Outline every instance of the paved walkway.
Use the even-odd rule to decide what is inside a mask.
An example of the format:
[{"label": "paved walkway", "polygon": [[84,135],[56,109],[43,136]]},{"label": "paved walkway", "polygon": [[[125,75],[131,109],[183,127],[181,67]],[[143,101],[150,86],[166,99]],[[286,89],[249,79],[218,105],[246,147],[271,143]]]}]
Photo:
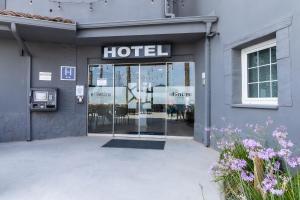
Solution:
[{"label": "paved walkway", "polygon": [[216,185],[212,182],[208,172],[212,163],[217,159],[218,155],[214,150],[206,148],[193,140],[173,139],[168,139],[165,150],[116,149],[100,147],[111,138],[94,136],[88,137],[66,138],[40,141],[7,143],[0,144],[0,200],[7,200],[203,200],[202,193],[199,185],[203,186],[205,200],[219,200],[219,193]]}]

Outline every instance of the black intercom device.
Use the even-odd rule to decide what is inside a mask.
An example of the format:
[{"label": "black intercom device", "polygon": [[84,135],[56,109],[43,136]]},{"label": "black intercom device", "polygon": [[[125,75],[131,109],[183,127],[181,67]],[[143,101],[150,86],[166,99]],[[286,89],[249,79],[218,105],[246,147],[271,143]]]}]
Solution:
[{"label": "black intercom device", "polygon": [[32,88],[31,91],[31,111],[40,112],[52,112],[57,111],[57,104],[58,90],[55,88]]}]

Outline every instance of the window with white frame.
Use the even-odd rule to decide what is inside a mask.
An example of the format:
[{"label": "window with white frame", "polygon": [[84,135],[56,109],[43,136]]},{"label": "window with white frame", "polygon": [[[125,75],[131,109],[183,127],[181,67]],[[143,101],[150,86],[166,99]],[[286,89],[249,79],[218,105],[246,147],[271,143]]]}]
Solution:
[{"label": "window with white frame", "polygon": [[269,104],[274,105],[278,104],[278,87],[277,70],[276,47],[276,40],[274,39],[243,49],[242,52],[242,104]]}]

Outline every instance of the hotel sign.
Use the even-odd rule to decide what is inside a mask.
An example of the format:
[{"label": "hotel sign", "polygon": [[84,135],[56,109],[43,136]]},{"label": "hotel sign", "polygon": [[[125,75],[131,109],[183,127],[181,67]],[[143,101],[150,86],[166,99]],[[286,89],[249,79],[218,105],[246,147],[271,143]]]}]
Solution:
[{"label": "hotel sign", "polygon": [[154,58],[171,57],[171,45],[169,44],[161,44],[159,45],[144,45],[124,46],[107,46],[103,47],[102,52],[102,59],[126,59],[147,58]]}]

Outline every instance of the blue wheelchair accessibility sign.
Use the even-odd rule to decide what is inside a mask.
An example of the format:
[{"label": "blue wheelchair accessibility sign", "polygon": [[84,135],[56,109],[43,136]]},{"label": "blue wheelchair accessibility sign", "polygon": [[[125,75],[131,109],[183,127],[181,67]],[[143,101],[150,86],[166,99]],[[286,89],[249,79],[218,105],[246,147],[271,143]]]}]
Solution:
[{"label": "blue wheelchair accessibility sign", "polygon": [[76,80],[76,67],[70,66],[61,66],[61,80]]}]

